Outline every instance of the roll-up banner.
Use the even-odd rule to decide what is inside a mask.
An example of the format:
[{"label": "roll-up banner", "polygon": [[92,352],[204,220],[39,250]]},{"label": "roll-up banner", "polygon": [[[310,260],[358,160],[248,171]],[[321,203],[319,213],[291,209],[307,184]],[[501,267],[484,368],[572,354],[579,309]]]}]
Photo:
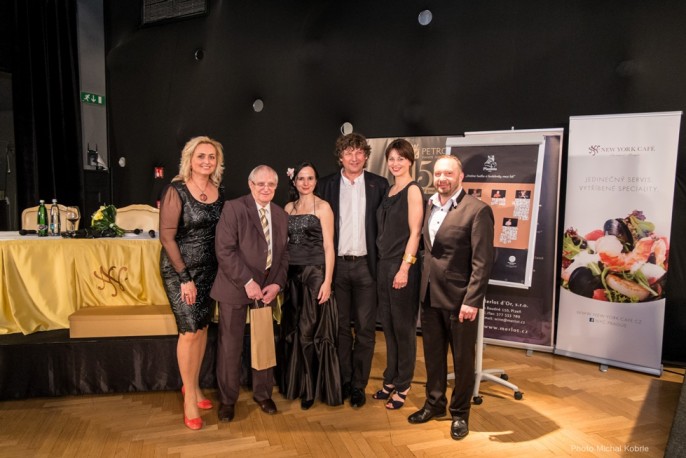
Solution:
[{"label": "roll-up banner", "polygon": [[559,317],[555,353],[656,375],[662,373],[661,356],[665,302],[666,273],[669,268],[668,258],[679,131],[681,112],[571,117],[562,257]]},{"label": "roll-up banner", "polygon": [[[462,160],[465,174],[463,189],[492,206],[497,219],[494,244],[498,247],[498,268],[494,269],[487,295],[484,331],[485,340],[490,343],[539,350],[552,351],[555,302],[555,272],[556,232],[558,212],[560,161],[563,129],[543,129],[541,130],[474,132],[466,133],[464,137],[404,137],[413,145],[416,156],[414,178],[422,186],[426,200],[436,191],[433,185],[433,165],[437,156],[452,151]],[[368,166],[369,170],[392,179],[387,169],[384,154],[386,147],[394,138],[369,139],[373,151]]]},{"label": "roll-up banner", "polygon": [[520,288],[527,288],[531,286],[541,181],[545,140],[541,134],[520,134],[519,135],[497,140],[489,136],[468,135],[464,137],[451,137],[446,140],[446,146],[450,148],[450,154],[460,158],[464,175],[463,184],[464,191],[489,205],[493,209],[495,223],[494,242],[496,257],[491,273],[490,284]]}]

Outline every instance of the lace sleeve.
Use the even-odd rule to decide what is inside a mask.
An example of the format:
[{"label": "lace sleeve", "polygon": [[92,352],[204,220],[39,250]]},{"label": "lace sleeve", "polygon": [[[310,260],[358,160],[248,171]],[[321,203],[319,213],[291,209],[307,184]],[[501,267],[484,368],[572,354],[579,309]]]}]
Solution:
[{"label": "lace sleeve", "polygon": [[164,192],[160,202],[160,225],[159,223],[160,238],[163,248],[166,252],[169,259],[176,272],[182,275],[186,268],[185,264],[175,237],[177,233],[179,222],[181,220],[183,205],[179,194],[173,186],[168,186]]}]

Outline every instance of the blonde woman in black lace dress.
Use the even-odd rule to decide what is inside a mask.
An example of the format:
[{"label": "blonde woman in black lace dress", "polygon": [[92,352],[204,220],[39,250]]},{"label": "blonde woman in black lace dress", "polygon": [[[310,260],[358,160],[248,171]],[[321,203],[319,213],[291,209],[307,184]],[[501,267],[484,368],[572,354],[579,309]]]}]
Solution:
[{"label": "blonde woman in black lace dress", "polygon": [[199,384],[199,375],[207,340],[207,332],[213,309],[209,293],[217,271],[217,262],[215,254],[215,228],[220,216],[224,201],[223,189],[220,184],[224,167],[223,149],[220,143],[208,137],[195,137],[188,141],[182,150],[179,173],[163,191],[160,208],[160,240],[163,246],[160,259],[160,267],[164,285],[178,328],[177,358],[183,386],[184,400],[184,424],[189,428],[195,430],[202,428],[203,423],[199,409],[212,409],[212,403],[202,393]]}]

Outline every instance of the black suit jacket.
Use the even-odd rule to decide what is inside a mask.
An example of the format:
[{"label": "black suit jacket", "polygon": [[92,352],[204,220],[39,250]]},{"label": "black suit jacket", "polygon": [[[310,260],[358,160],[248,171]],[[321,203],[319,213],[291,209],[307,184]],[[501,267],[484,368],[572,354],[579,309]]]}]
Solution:
[{"label": "black suit jacket", "polygon": [[428,288],[430,288],[431,306],[454,311],[459,311],[462,304],[482,308],[494,258],[494,219],[492,210],[488,205],[469,195],[462,190],[455,205],[448,213],[436,234],[433,245],[431,244],[428,226],[431,215],[431,200],[427,205],[422,233],[425,248],[420,291],[420,297],[424,300]]},{"label": "black suit jacket", "polygon": [[[372,276],[376,277],[377,253],[376,241],[377,235],[377,230],[376,211],[386,193],[388,192],[389,186],[388,180],[385,178],[365,170],[364,172],[366,206],[365,211],[365,232],[367,252],[367,261]],[[341,172],[339,171],[318,180],[317,190],[320,196],[329,203],[333,211],[335,220],[334,245],[337,252],[338,246],[340,219],[340,194]]]}]

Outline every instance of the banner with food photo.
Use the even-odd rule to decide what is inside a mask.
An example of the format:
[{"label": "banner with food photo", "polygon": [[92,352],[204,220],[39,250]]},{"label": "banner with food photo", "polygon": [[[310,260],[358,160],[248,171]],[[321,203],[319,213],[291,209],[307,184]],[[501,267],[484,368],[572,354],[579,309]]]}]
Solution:
[{"label": "banner with food photo", "polygon": [[669,247],[678,141],[681,112],[571,117],[565,217],[562,247],[561,283],[557,338],[555,353],[657,375],[661,374],[661,355],[665,305],[666,274],[669,268]]}]

